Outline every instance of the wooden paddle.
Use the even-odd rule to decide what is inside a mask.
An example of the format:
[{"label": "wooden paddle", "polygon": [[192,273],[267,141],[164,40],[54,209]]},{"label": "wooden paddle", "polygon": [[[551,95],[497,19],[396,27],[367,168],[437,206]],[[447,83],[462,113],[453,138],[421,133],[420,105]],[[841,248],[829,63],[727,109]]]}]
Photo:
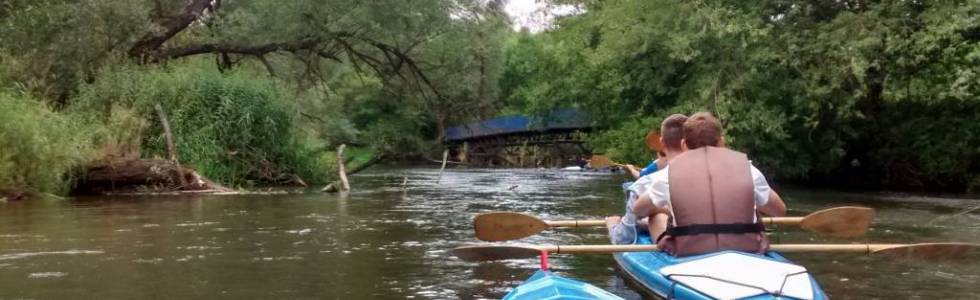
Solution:
[{"label": "wooden paddle", "polygon": [[661,136],[657,133],[651,130],[646,137],[645,141],[647,146],[650,151],[658,152],[662,152],[665,147],[661,140]]},{"label": "wooden paddle", "polygon": [[[791,253],[831,252],[887,255],[892,257],[910,259],[924,259],[929,260],[961,258],[980,248],[980,244],[974,243],[951,243],[888,244],[774,244],[770,246],[770,250]],[[466,261],[480,261],[529,258],[536,257],[543,251],[554,253],[601,253],[657,251],[657,245],[474,245],[451,249],[449,253]]]},{"label": "wooden paddle", "polygon": [[[605,226],[604,220],[575,220],[545,221],[533,216],[511,212],[492,212],[477,215],[473,222],[477,238],[486,241],[502,241],[518,239],[536,234],[549,228],[558,227],[592,227]],[[767,225],[799,225],[804,229],[816,232],[822,235],[834,237],[854,237],[863,235],[867,230],[874,216],[874,210],[870,208],[845,206],[821,210],[802,217],[767,217],[762,220]]]},{"label": "wooden paddle", "polygon": [[[603,168],[614,167],[621,167],[625,165],[614,161],[608,157],[604,155],[592,155],[589,160],[589,165],[593,168],[599,169]],[[655,132],[651,131],[646,137],[645,142],[649,150],[656,152],[660,152],[664,149],[664,145],[660,142],[660,135]]]},{"label": "wooden paddle", "polygon": [[612,161],[609,157],[602,155],[592,155],[589,161],[589,165],[593,168],[597,169],[601,169],[611,167],[619,167],[624,165]]}]

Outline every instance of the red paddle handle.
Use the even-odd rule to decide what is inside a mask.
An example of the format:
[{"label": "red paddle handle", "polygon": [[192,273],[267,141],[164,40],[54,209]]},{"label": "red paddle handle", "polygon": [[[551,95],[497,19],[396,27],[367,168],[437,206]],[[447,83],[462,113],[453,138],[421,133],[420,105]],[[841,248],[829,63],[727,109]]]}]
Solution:
[{"label": "red paddle handle", "polygon": [[549,270],[548,263],[548,251],[546,250],[541,250],[540,259],[540,268],[545,271]]}]

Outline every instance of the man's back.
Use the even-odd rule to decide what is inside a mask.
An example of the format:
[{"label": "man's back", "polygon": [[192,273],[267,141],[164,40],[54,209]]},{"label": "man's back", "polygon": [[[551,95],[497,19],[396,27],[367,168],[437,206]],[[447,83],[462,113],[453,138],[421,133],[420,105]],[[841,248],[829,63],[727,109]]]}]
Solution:
[{"label": "man's back", "polygon": [[739,250],[751,252],[760,252],[765,249],[764,236],[757,232],[747,232],[756,228],[754,187],[751,166],[745,154],[728,149],[708,146],[689,151],[675,158],[668,169],[669,196],[674,220],[673,226],[669,231],[671,237],[664,246],[680,256],[690,255],[723,250]]}]

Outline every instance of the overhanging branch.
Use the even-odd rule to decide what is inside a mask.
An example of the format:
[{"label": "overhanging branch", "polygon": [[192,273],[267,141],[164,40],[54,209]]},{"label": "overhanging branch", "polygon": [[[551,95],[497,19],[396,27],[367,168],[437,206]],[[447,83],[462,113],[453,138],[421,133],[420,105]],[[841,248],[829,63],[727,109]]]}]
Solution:
[{"label": "overhanging branch", "polygon": [[158,49],[167,41],[199,19],[207,9],[212,8],[212,0],[191,0],[177,15],[169,17],[161,18],[158,24],[155,24],[157,29],[152,30],[143,35],[129,50],[130,56],[145,59],[153,52]]},{"label": "overhanging branch", "polygon": [[273,43],[258,45],[245,45],[223,44],[212,43],[194,44],[162,49],[156,52],[153,56],[154,61],[176,58],[200,54],[215,53],[227,53],[258,56],[279,51],[286,51],[293,52],[303,50],[312,50],[319,45],[319,41],[315,39],[307,39],[299,41],[284,43]]}]

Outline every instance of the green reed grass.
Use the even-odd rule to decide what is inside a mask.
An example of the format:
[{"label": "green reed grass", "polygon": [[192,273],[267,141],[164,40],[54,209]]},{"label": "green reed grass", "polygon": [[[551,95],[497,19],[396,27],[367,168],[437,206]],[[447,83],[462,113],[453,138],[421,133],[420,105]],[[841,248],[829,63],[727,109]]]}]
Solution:
[{"label": "green reed grass", "polygon": [[222,73],[209,66],[182,65],[169,69],[132,67],[106,72],[93,83],[82,86],[70,109],[74,112],[92,117],[114,131],[136,131],[114,121],[110,116],[120,110],[130,111],[147,124],[140,140],[142,157],[166,157],[165,137],[153,105],[160,104],[165,110],[175,136],[175,142],[181,162],[194,168],[210,179],[232,186],[242,186],[275,182],[295,174],[309,183],[320,183],[329,180],[330,171],[324,157],[294,124],[298,113],[294,103],[282,87],[267,79],[234,72]]},{"label": "green reed grass", "polygon": [[86,162],[93,150],[89,137],[94,130],[90,125],[85,124],[74,117],[54,112],[43,103],[28,96],[5,93],[0,93],[0,189],[20,190],[38,193],[50,193],[61,194],[67,192],[72,181],[72,174]]}]

